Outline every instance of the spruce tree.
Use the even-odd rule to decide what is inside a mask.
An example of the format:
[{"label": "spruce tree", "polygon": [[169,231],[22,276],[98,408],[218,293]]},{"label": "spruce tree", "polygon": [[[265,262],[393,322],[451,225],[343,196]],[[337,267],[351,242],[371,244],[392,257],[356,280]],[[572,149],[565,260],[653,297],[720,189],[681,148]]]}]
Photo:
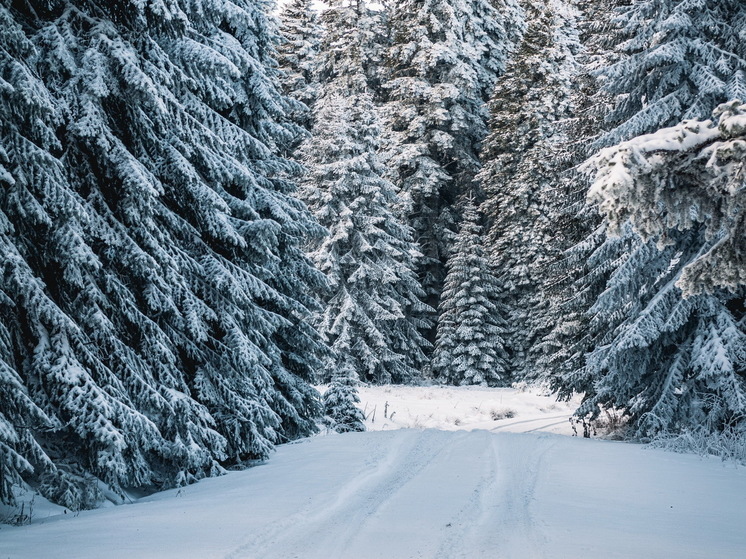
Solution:
[{"label": "spruce tree", "polygon": [[704,121],[692,120],[642,136],[600,152],[587,165],[595,170],[595,180],[589,194],[607,218],[610,231],[615,233],[629,221],[643,240],[656,239],[660,248],[676,244],[672,237],[680,231],[701,230],[706,245],[696,249],[694,260],[681,259],[683,267],[678,287],[688,296],[724,289],[735,291],[746,283],[746,263],[743,246],[744,197],[742,168],[745,107],[740,100],[718,106],[711,119]]},{"label": "spruce tree", "polygon": [[[307,384],[319,369],[325,346],[306,321],[323,278],[313,270],[300,248],[307,238],[321,233],[286,178],[295,167],[275,153],[294,133],[286,123],[287,100],[279,94],[271,54],[275,28],[258,5],[241,0],[230,5],[208,0],[197,3],[172,0],[158,3],[28,2],[3,9],[2,41],[9,46],[2,62],[2,141],[4,238],[8,239],[3,307],[6,345],[11,343],[15,376],[4,375],[19,413],[29,418],[24,455],[46,495],[72,508],[94,504],[96,476],[114,488],[175,486],[221,471],[221,464],[267,455],[275,442],[312,433],[321,410],[319,394]],[[3,438],[14,444],[12,431]]]},{"label": "spruce tree", "polygon": [[304,162],[310,169],[302,193],[321,224],[329,229],[329,235],[312,249],[312,257],[329,280],[330,289],[317,325],[336,354],[330,377],[348,385],[359,379],[375,383],[411,382],[421,378],[426,359],[423,351],[428,345],[419,330],[429,325],[422,315],[429,310],[420,299],[423,294],[413,270],[419,255],[409,227],[401,223],[393,208],[399,203],[393,185],[384,178],[384,169],[377,155],[380,138],[380,127],[365,73],[369,21],[366,7],[332,8],[323,15],[328,33],[323,44],[319,67],[323,93],[315,104],[313,135],[303,146]]},{"label": "spruce tree", "polygon": [[495,302],[498,288],[483,249],[479,216],[473,201],[470,197],[464,208],[462,224],[453,246],[440,304],[436,341],[433,357],[433,373],[440,381],[452,384],[504,385],[509,378],[503,334],[505,330],[505,321]]},{"label": "spruce tree", "polygon": [[573,394],[573,385],[578,392],[587,392],[590,381],[584,370],[585,356],[604,335],[603,327],[588,319],[587,313],[604,287],[610,271],[609,263],[623,257],[628,245],[625,239],[613,240],[606,237],[606,227],[595,208],[585,202],[591,179],[590,174],[582,169],[581,163],[595,152],[594,147],[604,133],[604,123],[613,97],[600,87],[598,70],[611,64],[618,56],[614,51],[622,40],[614,15],[618,9],[629,4],[628,0],[603,0],[592,4],[582,3],[576,6],[583,11],[579,23],[580,38],[583,47],[576,59],[580,66],[571,103],[574,114],[558,125],[567,141],[562,151],[571,154],[571,167],[563,172],[557,199],[563,215],[558,221],[570,246],[549,266],[548,281],[544,287],[544,294],[549,303],[547,317],[551,328],[534,348],[538,350],[534,373],[528,375],[549,383],[563,398]]},{"label": "spruce tree", "polygon": [[606,116],[611,129],[600,139],[606,146],[674,124],[684,119],[696,118],[705,119],[719,103],[746,96],[746,59],[741,33],[746,20],[746,6],[739,0],[638,0],[617,9],[615,20],[619,35],[615,55],[599,72],[605,91],[614,97],[612,111]]},{"label": "spruce tree", "polygon": [[527,29],[490,102],[490,132],[482,150],[483,167],[477,177],[485,197],[482,210],[488,219],[487,242],[500,293],[498,304],[509,325],[506,339],[510,354],[510,369],[517,378],[536,376],[541,340],[554,322],[554,312],[548,292],[556,281],[552,267],[568,247],[575,233],[575,222],[567,219],[568,184],[564,174],[574,163],[565,124],[575,113],[573,92],[580,69],[576,57],[580,49],[576,12],[564,2],[552,0],[531,3],[526,9]]},{"label": "spruce tree", "polygon": [[[743,308],[746,261],[743,257],[744,220],[741,162],[743,156],[744,110],[740,101],[720,106],[708,122],[690,121],[630,141],[603,151],[591,161],[597,173],[591,193],[608,219],[611,231],[632,225],[643,238],[625,266],[620,268],[596,306],[616,307],[641,306],[607,337],[611,342],[594,350],[587,366],[598,377],[585,408],[622,401],[634,402],[628,407],[641,435],[697,427],[713,431],[735,426],[743,428],[743,418],[746,411],[746,329]],[[649,289],[634,260],[639,259],[646,263],[657,262],[654,289]]]},{"label": "spruce tree", "polygon": [[[712,403],[720,401],[720,391],[712,381],[701,383],[704,356],[695,352],[720,344],[720,367],[726,380],[742,368],[738,327],[743,296],[714,289],[693,298],[683,299],[679,279],[692,259],[707,245],[708,234],[704,224],[695,224],[690,230],[665,232],[644,241],[629,225],[612,218],[612,231],[604,223],[599,233],[580,244],[594,247],[587,276],[578,282],[578,291],[596,294],[586,314],[587,327],[583,333],[589,352],[584,366],[565,369],[555,384],[562,392],[585,391],[586,400],[579,413],[598,414],[599,406],[622,406],[631,417],[636,434],[647,436],[661,431],[687,429],[707,416],[708,428],[721,429],[735,408],[731,405],[729,413],[713,413]],[[743,46],[736,38],[745,14],[742,4],[725,0],[717,2],[636,2],[622,10],[617,22],[625,41],[620,42],[611,61],[599,70],[605,93],[612,96],[613,107],[607,119],[612,129],[601,137],[597,146],[654,130],[682,119],[706,115],[719,102],[740,90],[744,65]],[[644,201],[654,194],[646,180],[629,185]],[[695,199],[684,204],[695,213],[689,218],[697,223]],[[657,209],[649,215],[651,222],[666,219]]]},{"label": "spruce tree", "polygon": [[[16,301],[21,294],[47,304],[43,290],[24,254],[18,248],[12,218],[7,202],[22,176],[15,164],[15,150],[20,148],[28,159],[28,169],[33,169],[37,178],[42,180],[61,175],[61,165],[47,152],[56,144],[53,133],[56,107],[48,91],[26,62],[36,51],[19,23],[4,4],[0,4],[0,113],[3,117],[0,121],[0,184],[2,188],[0,211],[0,260],[3,272],[0,281],[0,503],[14,503],[13,486],[18,485],[35,470],[52,471],[55,467],[34,436],[33,432],[52,429],[60,425],[53,417],[49,417],[30,395],[22,374],[23,358],[15,348],[22,347],[21,322]],[[27,209],[38,211],[27,214],[29,220],[43,212],[32,203]],[[23,208],[22,199],[16,198],[15,207]],[[26,201],[31,202],[33,198],[25,196]]]},{"label": "spruce tree", "polygon": [[[281,82],[284,94],[301,103],[293,104],[291,114],[294,121],[308,131],[312,126],[312,117],[311,108],[318,94],[315,73],[316,60],[323,30],[318,21],[318,13],[311,6],[311,0],[293,0],[284,5],[280,14],[281,24],[280,32],[281,40],[277,48],[277,59],[281,75]],[[291,144],[291,149],[298,142],[302,141],[302,137]]]},{"label": "spruce tree", "polygon": [[323,396],[325,420],[328,427],[339,433],[350,432],[359,432],[365,430],[365,414],[356,406],[360,401],[357,390],[358,381],[356,372],[352,367],[352,363],[348,362],[346,367],[337,365],[329,387]]},{"label": "spruce tree", "polygon": [[[672,246],[660,251],[653,243],[632,242],[620,265],[611,276],[604,291],[589,310],[590,326],[602,334],[587,356],[585,366],[575,377],[587,390],[583,404],[577,413],[596,416],[601,408],[620,407],[630,419],[634,434],[644,437],[695,428],[717,431],[737,424],[743,416],[746,392],[746,350],[742,310],[734,314],[744,296],[742,288],[733,294],[697,295],[684,299],[678,286],[685,263],[696,257],[698,247],[704,242],[696,231],[675,234],[677,243],[690,248],[683,252]],[[641,263],[657,277],[653,283],[638,271]]]},{"label": "spruce tree", "polygon": [[388,132],[386,158],[393,182],[409,201],[408,216],[424,257],[418,272],[431,306],[436,307],[442,288],[449,245],[457,220],[456,201],[466,192],[479,168],[478,149],[486,134],[487,112],[486,103],[498,76],[504,69],[509,52],[520,35],[523,25],[521,10],[513,0],[501,0],[495,3],[484,0],[399,0],[393,4],[390,19],[392,45],[386,57],[388,73],[385,85],[386,101],[383,108]]}]

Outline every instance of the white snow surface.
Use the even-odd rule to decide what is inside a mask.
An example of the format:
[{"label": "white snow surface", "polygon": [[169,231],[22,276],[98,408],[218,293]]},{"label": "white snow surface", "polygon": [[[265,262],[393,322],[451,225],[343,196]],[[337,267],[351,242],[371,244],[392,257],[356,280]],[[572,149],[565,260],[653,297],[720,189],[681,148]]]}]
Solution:
[{"label": "white snow surface", "polygon": [[539,431],[570,435],[573,431],[569,419],[580,404],[579,398],[566,402],[559,402],[551,395],[535,388],[486,388],[478,386],[466,386],[460,387],[435,385],[423,387],[403,386],[372,386],[359,388],[360,404],[366,415],[366,426],[368,430],[384,430],[408,428],[430,428],[446,430],[467,430],[482,429],[511,432],[534,432]]},{"label": "white snow surface", "polygon": [[[368,405],[369,425],[378,431],[316,437],[280,447],[270,460],[259,466],[144,498],[132,504],[72,514],[53,515],[54,508],[39,509],[29,527],[0,526],[0,558],[174,558],[267,559],[540,558],[666,558],[739,559],[746,556],[746,468],[712,459],[648,449],[638,445],[566,436],[548,431],[571,432],[564,427],[570,407],[534,393],[507,389],[378,387],[361,389],[361,407]],[[514,409],[514,419],[491,420],[491,410]],[[382,418],[385,402],[389,402],[387,418]]]}]

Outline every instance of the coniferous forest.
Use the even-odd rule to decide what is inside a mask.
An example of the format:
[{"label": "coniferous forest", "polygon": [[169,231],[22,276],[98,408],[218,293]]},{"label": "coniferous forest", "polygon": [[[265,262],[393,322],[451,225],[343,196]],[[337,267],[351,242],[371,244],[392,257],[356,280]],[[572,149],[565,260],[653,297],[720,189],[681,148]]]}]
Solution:
[{"label": "coniferous forest", "polygon": [[[364,429],[356,388],[361,383],[487,385],[540,382],[562,398],[584,395],[577,416],[592,419],[611,409],[625,415],[625,436],[638,441],[685,433],[746,436],[746,103],[746,3],[736,0],[390,0],[381,3],[248,0],[0,0],[0,502],[13,502],[14,487],[28,482],[47,498],[75,510],[97,506],[107,493],[175,487],[265,458],[276,445],[313,434],[323,425],[340,432]],[[329,385],[322,397],[314,386]]]}]

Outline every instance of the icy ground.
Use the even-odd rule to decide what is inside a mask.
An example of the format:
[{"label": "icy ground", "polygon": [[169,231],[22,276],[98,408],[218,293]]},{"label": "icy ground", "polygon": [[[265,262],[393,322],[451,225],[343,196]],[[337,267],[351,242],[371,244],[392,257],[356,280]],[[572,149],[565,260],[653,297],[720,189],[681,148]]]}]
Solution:
[{"label": "icy ground", "polygon": [[[0,526],[0,558],[205,558],[308,559],[505,558],[742,559],[746,554],[746,469],[715,460],[645,449],[637,445],[571,437],[543,430],[569,430],[564,406],[536,394],[506,390],[381,388],[361,390],[361,406],[366,409],[373,432],[317,437],[281,447],[265,465],[145,498],[134,504],[72,514],[52,515],[53,507],[39,508],[30,527]],[[509,409],[513,409],[514,418],[491,419]]]}]

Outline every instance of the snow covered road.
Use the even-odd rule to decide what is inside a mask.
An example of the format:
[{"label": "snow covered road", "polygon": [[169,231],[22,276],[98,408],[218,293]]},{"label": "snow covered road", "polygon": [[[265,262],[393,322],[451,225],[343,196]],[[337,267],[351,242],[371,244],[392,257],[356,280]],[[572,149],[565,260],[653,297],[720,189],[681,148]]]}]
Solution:
[{"label": "snow covered road", "polygon": [[742,559],[746,553],[746,469],[696,457],[643,449],[635,445],[574,438],[544,433],[519,434],[487,431],[454,431],[408,429],[319,437],[279,448],[275,456],[264,465],[143,499],[136,504],[43,519],[23,528],[0,527],[0,558],[142,558],[291,559],[519,558]]},{"label": "snow covered road", "polygon": [[[312,502],[291,520],[291,527],[283,530],[282,540],[258,538],[235,552],[230,557],[265,557],[269,558],[302,557],[322,559],[332,557],[474,557],[476,551],[484,557],[495,556],[491,551],[510,548],[528,550],[533,547],[537,537],[529,511],[536,476],[535,459],[549,447],[549,439],[531,441],[530,455],[523,456],[510,445],[497,445],[497,438],[485,432],[445,434],[439,430],[401,432],[387,444],[385,438],[378,440],[372,454],[355,476],[337,490],[332,499],[319,508]],[[501,454],[506,451],[517,458],[507,458]]]}]

